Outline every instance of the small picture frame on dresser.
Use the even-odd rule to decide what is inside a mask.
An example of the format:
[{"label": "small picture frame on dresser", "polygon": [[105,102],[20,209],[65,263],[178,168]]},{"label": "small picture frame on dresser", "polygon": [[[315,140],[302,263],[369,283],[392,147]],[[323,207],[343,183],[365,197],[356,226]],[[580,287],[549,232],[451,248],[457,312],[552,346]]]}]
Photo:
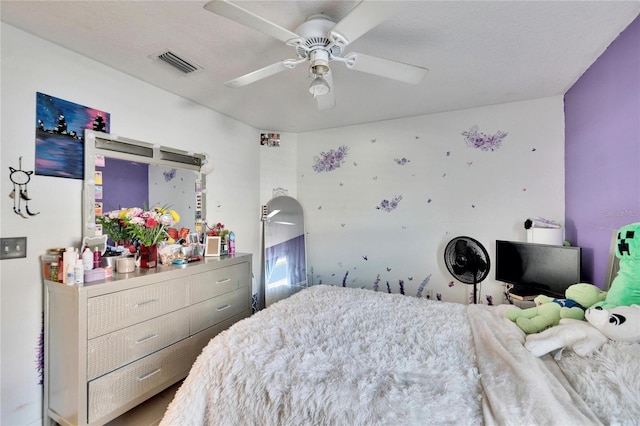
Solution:
[{"label": "small picture frame on dresser", "polygon": [[207,236],[206,241],[205,256],[221,256],[221,236]]}]

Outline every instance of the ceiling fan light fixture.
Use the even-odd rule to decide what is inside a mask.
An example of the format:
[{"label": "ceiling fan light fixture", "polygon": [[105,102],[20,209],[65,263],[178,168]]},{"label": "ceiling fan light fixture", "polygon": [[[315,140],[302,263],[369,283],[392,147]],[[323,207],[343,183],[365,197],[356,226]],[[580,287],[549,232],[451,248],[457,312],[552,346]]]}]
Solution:
[{"label": "ceiling fan light fixture", "polygon": [[316,64],[311,67],[311,71],[314,75],[321,76],[327,74],[330,70],[328,65],[324,64]]},{"label": "ceiling fan light fixture", "polygon": [[312,81],[309,87],[309,91],[314,97],[314,98],[318,96],[325,95],[330,92],[330,87],[326,80],[320,75],[317,75]]},{"label": "ceiling fan light fixture", "polygon": [[330,57],[328,51],[321,49],[317,49],[310,52],[309,57],[311,64],[310,69],[311,73],[317,76],[321,76],[326,74],[330,71],[329,64]]}]

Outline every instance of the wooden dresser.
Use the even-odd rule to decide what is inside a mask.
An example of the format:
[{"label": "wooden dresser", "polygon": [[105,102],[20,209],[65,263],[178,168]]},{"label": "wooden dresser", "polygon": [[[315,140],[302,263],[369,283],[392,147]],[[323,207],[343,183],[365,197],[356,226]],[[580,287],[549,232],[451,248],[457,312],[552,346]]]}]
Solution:
[{"label": "wooden dresser", "polygon": [[44,409],[45,425],[55,421],[63,425],[101,425],[115,418],[186,376],[196,358],[210,339],[239,320],[251,315],[252,255],[236,254],[181,266],[164,266],[148,270],[137,270],[130,274],[116,274],[109,280],[72,286],[49,281],[45,282],[45,381]]}]

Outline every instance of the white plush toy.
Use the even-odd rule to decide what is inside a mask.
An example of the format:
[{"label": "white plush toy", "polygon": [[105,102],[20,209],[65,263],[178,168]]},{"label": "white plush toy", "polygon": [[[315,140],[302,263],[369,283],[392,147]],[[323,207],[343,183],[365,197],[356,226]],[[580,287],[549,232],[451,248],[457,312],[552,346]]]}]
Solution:
[{"label": "white plush toy", "polygon": [[588,322],[566,318],[561,320],[559,325],[550,328],[540,333],[527,335],[525,347],[535,355],[539,357],[555,350],[567,348],[571,349],[580,356],[585,356],[594,352],[610,339],[618,341],[633,342],[640,342],[640,305],[620,306],[607,310],[598,307],[587,309],[585,316]]}]

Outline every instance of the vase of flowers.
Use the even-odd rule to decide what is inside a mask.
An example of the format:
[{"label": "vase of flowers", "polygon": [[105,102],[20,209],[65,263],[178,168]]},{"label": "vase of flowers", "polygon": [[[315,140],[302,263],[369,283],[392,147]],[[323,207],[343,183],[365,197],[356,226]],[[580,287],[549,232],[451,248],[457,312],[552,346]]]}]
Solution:
[{"label": "vase of flowers", "polygon": [[137,240],[140,244],[141,268],[152,268],[157,266],[157,244],[166,238],[167,234],[166,230],[179,222],[180,216],[176,211],[161,207],[157,207],[147,210],[137,207],[114,210],[96,218],[96,222],[103,226],[103,231],[115,242]]},{"label": "vase of flowers", "polygon": [[158,246],[159,245],[155,244],[148,246],[141,244],[139,249],[140,253],[140,268],[153,268],[157,266],[158,258]]},{"label": "vase of flowers", "polygon": [[128,210],[125,208],[123,209],[110,211],[101,216],[96,217],[96,222],[102,226],[102,233],[108,236],[115,246],[126,245],[130,239],[128,229],[127,231],[128,219],[126,215]]},{"label": "vase of flowers", "polygon": [[152,268],[157,266],[157,244],[166,238],[167,234],[166,229],[175,225],[181,219],[176,211],[160,207],[156,207],[149,210],[135,207],[128,210],[126,216],[128,219],[127,228],[132,239],[137,239],[140,243],[140,268]]}]

